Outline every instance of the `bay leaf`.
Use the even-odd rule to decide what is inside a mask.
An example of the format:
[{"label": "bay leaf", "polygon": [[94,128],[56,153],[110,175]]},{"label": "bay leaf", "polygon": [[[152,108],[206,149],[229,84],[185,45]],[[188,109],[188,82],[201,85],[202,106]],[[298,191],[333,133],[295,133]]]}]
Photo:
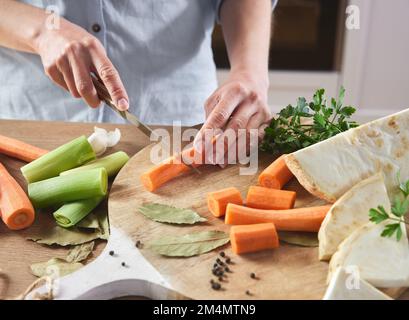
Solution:
[{"label": "bay leaf", "polygon": [[85,243],[74,247],[70,250],[69,251],[66,258],[66,261],[71,263],[74,262],[80,262],[86,260],[93,250],[94,248],[94,241],[90,241],[92,242]]},{"label": "bay leaf", "polygon": [[99,239],[106,240],[108,240],[110,233],[109,227],[109,223],[107,211],[103,210],[101,210],[96,213],[96,215],[98,223],[98,229],[100,234],[99,235]]},{"label": "bay leaf", "polygon": [[48,228],[43,227],[39,229],[32,232],[27,238],[40,244],[51,245],[56,244],[62,246],[72,245],[76,245],[84,243],[98,239],[101,235],[100,229],[89,229],[89,231],[75,227],[69,228],[65,228],[55,225],[55,226]]},{"label": "bay leaf", "polygon": [[80,228],[93,229],[98,229],[99,227],[98,218],[95,213],[92,213],[88,215],[83,219],[79,222],[78,222],[76,226]]},{"label": "bay leaf", "polygon": [[305,232],[300,232],[280,231],[278,232],[279,240],[287,243],[290,244],[307,247],[318,247],[319,243],[318,242],[318,238],[317,233]]},{"label": "bay leaf", "polygon": [[186,257],[203,254],[221,246],[229,242],[229,236],[227,233],[219,231],[206,231],[202,232],[197,232],[188,234],[173,236],[175,235],[166,235],[152,241],[147,245],[155,252],[162,255],[176,257]]},{"label": "bay leaf", "polygon": [[84,223],[81,221],[79,225],[69,228],[64,228],[57,225],[56,224],[54,219],[42,214],[38,215],[35,228],[31,228],[26,231],[27,239],[34,241],[40,244],[65,246],[72,245],[77,245],[89,242],[98,239],[107,240],[109,236],[109,224],[106,209],[102,208],[102,209],[97,210],[89,215]]},{"label": "bay leaf", "polygon": [[194,224],[198,222],[203,222],[208,220],[202,217],[196,212],[190,209],[184,208],[179,208],[162,204],[156,203],[147,203],[138,208],[140,213],[141,213],[150,219],[159,222],[169,223],[176,224]]},{"label": "bay leaf", "polygon": [[50,276],[55,278],[62,277],[75,271],[83,267],[83,264],[78,262],[67,262],[66,260],[58,258],[53,258],[45,262],[37,263],[30,265],[31,273],[38,277],[46,276]]}]

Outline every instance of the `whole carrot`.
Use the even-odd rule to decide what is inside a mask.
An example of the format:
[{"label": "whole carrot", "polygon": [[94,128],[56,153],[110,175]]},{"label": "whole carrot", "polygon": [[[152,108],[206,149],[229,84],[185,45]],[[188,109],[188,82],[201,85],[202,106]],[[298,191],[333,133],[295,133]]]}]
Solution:
[{"label": "whole carrot", "polygon": [[23,142],[19,140],[0,135],[0,153],[13,157],[26,162],[30,162],[37,159],[48,152],[48,151],[31,145]]},{"label": "whole carrot", "polygon": [[4,166],[0,162],[0,215],[7,227],[13,230],[20,230],[29,227],[34,222],[35,216],[35,211],[29,199],[21,187],[13,177],[9,173]]}]

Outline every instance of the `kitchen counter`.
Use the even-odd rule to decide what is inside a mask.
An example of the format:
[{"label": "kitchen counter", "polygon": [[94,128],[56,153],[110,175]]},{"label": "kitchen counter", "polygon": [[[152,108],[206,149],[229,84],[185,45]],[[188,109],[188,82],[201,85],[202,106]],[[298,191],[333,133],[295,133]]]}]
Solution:
[{"label": "kitchen counter", "polygon": [[[78,136],[91,134],[95,125],[111,130],[119,128],[122,134],[121,142],[112,151],[122,150],[132,156],[150,142],[136,127],[129,125],[78,123],[49,122],[29,121],[0,120],[0,134],[18,139],[45,149],[52,149]],[[31,241],[27,241],[23,231],[10,231],[0,220],[0,271],[0,299],[10,299],[23,292],[36,278],[30,273],[29,266],[34,263],[43,262],[55,257],[65,257],[68,249],[55,246],[51,248],[47,246],[43,246]],[[25,187],[23,179],[19,170],[23,162],[0,155],[0,162],[4,164],[14,177]],[[106,242],[98,240],[92,256],[88,261],[89,262],[96,258],[103,249]],[[409,299],[409,292],[406,292],[400,299]],[[367,119],[357,119],[363,122]]]},{"label": "kitchen counter", "polygon": [[[114,151],[122,150],[132,156],[149,143],[149,139],[142,134],[137,128],[131,125],[79,123],[48,122],[28,121],[0,120],[0,135],[12,137],[45,149],[52,149],[81,135],[90,135],[95,125],[111,130],[119,128],[122,134],[121,142],[115,147],[110,150]],[[34,263],[47,261],[55,257],[65,257],[68,249],[55,246],[51,248],[27,240],[22,231],[10,231],[0,220],[0,271],[0,299],[10,299],[23,292],[36,278],[30,273],[29,266]],[[25,189],[25,184],[19,169],[25,163],[0,154],[0,160]],[[88,262],[97,257],[104,247],[106,242],[97,240],[95,250]]]}]

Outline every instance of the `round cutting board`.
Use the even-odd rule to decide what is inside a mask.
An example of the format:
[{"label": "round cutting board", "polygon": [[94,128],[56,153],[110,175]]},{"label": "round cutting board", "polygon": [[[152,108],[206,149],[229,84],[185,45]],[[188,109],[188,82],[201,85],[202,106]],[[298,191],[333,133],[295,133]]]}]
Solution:
[{"label": "round cutting board", "polygon": [[[260,154],[258,172],[254,175],[239,175],[239,165],[231,165],[224,169],[214,166],[200,166],[201,175],[193,172],[177,178],[163,186],[155,193],[148,192],[140,183],[139,176],[152,167],[150,152],[152,146],[148,146],[133,157],[118,175],[111,190],[108,206],[111,227],[119,229],[131,238],[133,242],[141,241],[143,246],[140,250],[143,256],[160,273],[173,289],[185,296],[196,299],[246,299],[250,298],[263,299],[321,299],[326,288],[327,263],[318,261],[318,248],[299,247],[282,243],[278,249],[238,256],[232,253],[229,245],[202,255],[186,258],[172,258],[159,255],[149,249],[149,242],[155,238],[164,235],[179,235],[196,231],[217,230],[229,232],[230,226],[224,224],[223,219],[216,218],[207,210],[206,197],[208,192],[232,186],[237,187],[245,198],[248,187],[257,184],[257,174],[274,160],[270,155]],[[153,202],[193,209],[209,221],[190,226],[172,225],[154,222],[138,212],[138,207],[147,202]],[[222,282],[222,290],[216,291],[211,288],[210,283],[212,266],[222,250],[233,260],[227,280]],[[309,194],[295,181],[291,181],[285,188],[297,191],[297,199],[296,206],[310,206],[324,204]],[[258,279],[252,279],[249,274],[255,272]],[[245,294],[248,289],[252,295]]]}]

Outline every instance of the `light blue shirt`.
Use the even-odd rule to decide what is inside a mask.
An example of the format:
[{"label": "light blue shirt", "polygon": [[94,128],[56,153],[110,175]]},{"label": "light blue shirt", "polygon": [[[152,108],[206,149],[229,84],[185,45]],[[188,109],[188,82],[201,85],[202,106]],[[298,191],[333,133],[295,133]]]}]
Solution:
[{"label": "light blue shirt", "polygon": [[[171,124],[175,121],[181,121],[182,125],[194,125],[204,121],[204,102],[217,87],[216,71],[211,46],[211,35],[222,0],[25,0],[21,1],[44,9],[55,10],[69,21],[81,26],[100,40],[104,46],[109,57],[118,70],[130,99],[130,111],[147,124]],[[124,122],[108,106],[102,106],[97,109],[91,109],[82,100],[73,98],[70,94],[56,85],[46,76],[39,56],[0,47],[0,119],[60,120],[65,121],[107,122]],[[101,28],[99,32],[94,32],[92,26],[97,23]],[[272,0],[274,6],[277,0]]]},{"label": "light blue shirt", "polygon": [[[151,124],[170,124],[174,121],[182,121],[182,125],[193,125],[204,121],[204,102],[217,86],[216,73],[211,47],[211,35],[220,4],[222,0],[117,0],[113,1],[95,0],[25,0],[24,2],[43,8],[50,6],[58,7],[59,14],[74,23],[81,26],[99,39],[104,46],[109,57],[118,70],[130,98],[130,111],[144,121]],[[120,118],[106,106],[95,109],[89,108],[82,100],[73,98],[70,94],[52,83],[45,74],[39,56],[0,47],[0,119],[24,119],[105,122],[123,122]],[[91,27],[97,23],[102,29],[98,32],[94,32]]]}]

